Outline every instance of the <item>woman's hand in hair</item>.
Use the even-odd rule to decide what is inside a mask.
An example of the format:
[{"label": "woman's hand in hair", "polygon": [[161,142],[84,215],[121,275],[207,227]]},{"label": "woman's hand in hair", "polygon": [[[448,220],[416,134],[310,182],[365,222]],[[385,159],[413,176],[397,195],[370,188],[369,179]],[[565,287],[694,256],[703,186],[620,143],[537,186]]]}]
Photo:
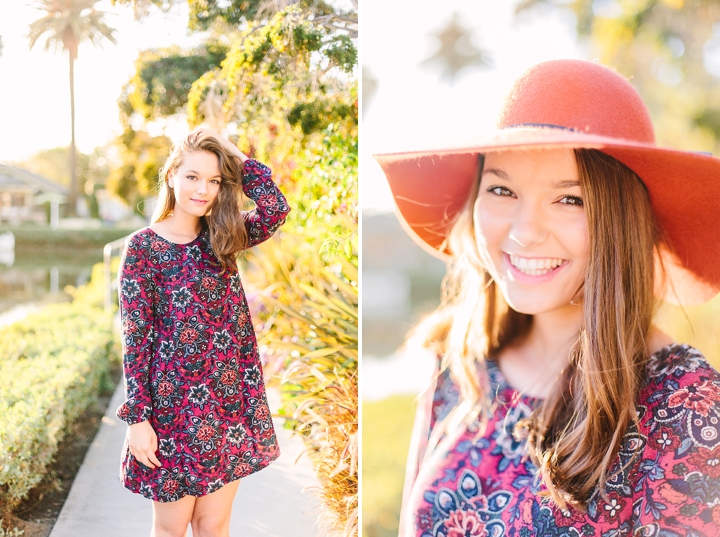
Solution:
[{"label": "woman's hand in hair", "polygon": [[162,466],[155,453],[158,448],[158,443],[157,436],[149,421],[146,420],[129,426],[128,431],[128,443],[131,454],[141,463],[152,469]]},{"label": "woman's hand in hair", "polygon": [[249,158],[243,153],[231,142],[227,138],[216,131],[205,127],[198,127],[191,133],[202,133],[203,136],[211,137],[216,139],[228,153],[237,157],[244,163]]}]

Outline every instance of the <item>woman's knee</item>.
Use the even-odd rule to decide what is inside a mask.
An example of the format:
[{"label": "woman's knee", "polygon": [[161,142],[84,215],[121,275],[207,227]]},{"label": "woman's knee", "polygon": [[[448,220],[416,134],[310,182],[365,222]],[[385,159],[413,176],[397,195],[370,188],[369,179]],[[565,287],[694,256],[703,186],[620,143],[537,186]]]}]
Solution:
[{"label": "woman's knee", "polygon": [[193,537],[229,537],[229,516],[225,517],[208,514],[200,514],[193,517],[191,522],[193,534]]}]

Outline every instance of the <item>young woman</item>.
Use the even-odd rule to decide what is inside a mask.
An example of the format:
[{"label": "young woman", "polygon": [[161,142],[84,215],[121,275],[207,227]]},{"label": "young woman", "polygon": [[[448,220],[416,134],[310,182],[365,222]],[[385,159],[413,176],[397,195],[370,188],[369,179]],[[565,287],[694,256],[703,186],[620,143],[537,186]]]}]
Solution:
[{"label": "young woman", "polygon": [[449,259],[442,306],[416,329],[416,336],[438,354],[438,372],[419,409],[410,453],[400,535],[416,537],[555,536],[720,536],[720,376],[697,350],[675,342],[652,326],[653,311],[660,297],[687,303],[706,300],[720,291],[719,161],[709,156],[657,148],[648,112],[633,87],[616,73],[595,63],[562,59],[534,66],[517,81],[505,103],[496,136],[468,147],[378,156],[405,222],[416,240]]},{"label": "young woman", "polygon": [[[211,130],[198,129],[176,145],[161,172],[161,191],[151,225],[129,237],[119,276],[126,400],[116,414],[129,425],[122,457],[121,478],[125,487],[153,500],[153,537],[184,536],[190,523],[195,536],[228,536],[231,506],[240,479],[267,466],[280,455],[266,397],[257,345],[236,262],[239,253],[269,238],[283,224],[290,207],[272,180],[270,169],[240,152],[231,142]],[[255,202],[255,210],[242,212],[243,193]]]}]

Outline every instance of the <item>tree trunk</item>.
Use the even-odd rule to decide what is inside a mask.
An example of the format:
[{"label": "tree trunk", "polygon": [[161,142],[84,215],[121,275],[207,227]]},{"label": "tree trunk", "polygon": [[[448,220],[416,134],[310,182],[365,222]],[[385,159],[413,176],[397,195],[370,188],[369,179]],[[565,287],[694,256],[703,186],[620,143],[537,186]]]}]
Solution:
[{"label": "tree trunk", "polygon": [[71,142],[69,152],[70,174],[70,186],[67,204],[67,215],[71,217],[76,216],[76,209],[78,193],[78,179],[76,173],[76,159],[75,136],[75,106],[74,83],[74,64],[75,58],[71,51],[69,52],[70,64],[70,99],[71,121]]}]

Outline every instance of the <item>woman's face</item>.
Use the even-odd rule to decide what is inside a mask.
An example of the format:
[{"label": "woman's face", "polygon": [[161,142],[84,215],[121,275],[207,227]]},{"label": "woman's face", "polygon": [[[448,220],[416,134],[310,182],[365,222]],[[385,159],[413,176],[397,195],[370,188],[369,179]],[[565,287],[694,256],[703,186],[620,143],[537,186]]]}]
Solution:
[{"label": "woman's face", "polygon": [[475,234],[479,250],[484,263],[510,306],[518,312],[533,315],[573,307],[570,303],[582,286],[588,258],[588,232],[576,162],[572,148],[490,153],[486,155],[484,168],[474,209]]},{"label": "woman's face", "polygon": [[175,200],[174,212],[182,212],[199,218],[203,216],[210,210],[217,198],[222,180],[218,156],[208,151],[194,151],[185,153],[179,166],[168,180],[169,184],[173,189]]}]

